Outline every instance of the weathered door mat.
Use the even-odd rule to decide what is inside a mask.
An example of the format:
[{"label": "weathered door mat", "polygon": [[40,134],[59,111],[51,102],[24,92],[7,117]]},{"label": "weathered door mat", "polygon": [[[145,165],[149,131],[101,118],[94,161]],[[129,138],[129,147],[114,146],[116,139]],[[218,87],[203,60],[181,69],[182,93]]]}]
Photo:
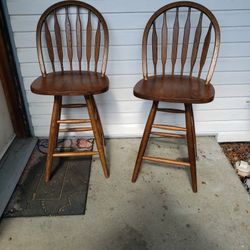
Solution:
[{"label": "weathered door mat", "polygon": [[[9,202],[4,212],[3,217],[19,217],[42,216],[73,215],[85,214],[88,187],[90,174],[90,170],[92,157],[54,158],[51,179],[49,183],[45,185],[44,178],[44,174],[46,158],[47,144],[47,140],[42,139],[38,142],[23,173]],[[57,151],[87,151],[92,150],[93,144],[93,140],[77,139],[69,139],[65,140],[59,140]]]}]

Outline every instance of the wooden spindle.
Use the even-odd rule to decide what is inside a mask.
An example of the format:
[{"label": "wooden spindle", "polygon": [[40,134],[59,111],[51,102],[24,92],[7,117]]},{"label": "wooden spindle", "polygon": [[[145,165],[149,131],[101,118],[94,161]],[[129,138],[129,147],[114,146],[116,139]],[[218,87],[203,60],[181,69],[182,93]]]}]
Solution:
[{"label": "wooden spindle", "polygon": [[192,77],[193,71],[194,66],[196,61],[199,47],[201,34],[202,28],[202,20],[203,14],[201,11],[197,27],[196,28],[194,40],[192,52],[191,60],[190,77]]},{"label": "wooden spindle", "polygon": [[156,29],[155,22],[153,22],[153,26],[152,39],[152,53],[154,68],[154,73],[156,76],[157,72],[157,68],[158,54],[158,46],[157,48],[158,39]]},{"label": "wooden spindle", "polygon": [[82,26],[81,22],[80,13],[79,6],[77,9],[76,29],[76,33],[77,49],[77,56],[79,64],[79,70],[81,71],[82,52]]},{"label": "wooden spindle", "polygon": [[101,38],[100,29],[100,22],[98,19],[98,24],[95,37],[95,71],[97,71],[98,59],[99,61],[100,45]]},{"label": "wooden spindle", "polygon": [[72,36],[71,25],[68,13],[68,9],[66,6],[65,11],[66,11],[65,24],[66,36],[67,44],[67,49],[68,57],[70,65],[70,69],[72,72],[73,67],[72,66],[73,53],[72,44]]},{"label": "wooden spindle", "polygon": [[60,62],[61,70],[64,71],[63,60],[63,53],[62,46],[61,33],[59,24],[57,16],[56,11],[54,11],[54,23],[55,37],[57,48],[58,57]]},{"label": "wooden spindle", "polygon": [[173,34],[172,51],[172,56],[171,54],[172,60],[172,74],[173,76],[174,72],[177,56],[178,45],[179,31],[179,9],[177,6],[176,10],[176,14],[173,28]]},{"label": "wooden spindle", "polygon": [[191,23],[190,20],[191,8],[189,7],[186,21],[184,29],[183,42],[181,58],[181,75],[183,75],[184,68],[186,61],[188,48],[190,32]]},{"label": "wooden spindle", "polygon": [[162,33],[162,40],[161,38],[162,42],[161,49],[162,65],[162,74],[165,75],[165,67],[167,59],[167,51],[168,35],[168,31],[166,17],[166,13],[164,12],[163,16]]},{"label": "wooden spindle", "polygon": [[211,35],[212,23],[210,23],[206,36],[204,40],[204,42],[201,56],[199,72],[198,73],[198,78],[200,78],[202,70],[206,60],[209,47],[210,43]]},{"label": "wooden spindle", "polygon": [[87,70],[90,70],[90,66],[91,52],[91,48],[92,32],[91,16],[91,12],[89,10],[88,14],[88,18],[86,32],[87,30],[86,39],[86,52],[87,66]]},{"label": "wooden spindle", "polygon": [[54,54],[52,41],[50,32],[48,26],[46,19],[45,22],[45,35],[46,43],[48,51],[48,54],[52,65],[52,69],[54,73],[55,72],[54,59]]}]

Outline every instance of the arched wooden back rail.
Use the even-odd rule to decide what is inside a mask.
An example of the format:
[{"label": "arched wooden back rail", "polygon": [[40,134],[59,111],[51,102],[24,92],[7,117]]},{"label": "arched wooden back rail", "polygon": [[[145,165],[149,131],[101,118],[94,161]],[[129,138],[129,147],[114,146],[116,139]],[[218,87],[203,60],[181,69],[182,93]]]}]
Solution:
[{"label": "arched wooden back rail", "polygon": [[[144,31],[142,43],[142,62],[143,76],[145,80],[148,78],[148,46],[149,34],[152,30],[152,58],[154,75],[165,75],[167,64],[171,69],[171,75],[175,75],[176,64],[179,46],[178,45],[180,42],[182,45],[180,63],[180,76],[184,75],[185,67],[188,63],[188,48],[192,51],[189,61],[190,71],[186,74],[191,77],[194,76],[194,67],[197,62],[198,53],[200,50],[201,54],[199,61],[199,65],[197,73],[197,77],[200,79],[203,68],[207,59],[207,56],[210,44],[212,30],[214,33],[214,41],[213,46],[214,46],[209,67],[206,76],[206,83],[209,83],[212,77],[215,67],[218,55],[220,40],[220,29],[217,20],[210,10],[199,4],[187,1],[181,1],[179,2],[171,3],[161,8],[152,15],[147,24]],[[185,11],[186,17],[183,34],[182,43],[181,42],[180,31],[180,11]],[[172,27],[169,26],[167,21],[169,13],[175,13],[174,22]],[[161,72],[157,72],[158,56],[158,45],[160,50],[162,68]],[[161,21],[160,25],[161,45],[158,44],[157,26],[156,24],[159,20]],[[194,23],[194,26],[191,26],[191,19],[194,12],[199,15],[198,22]],[[204,29],[201,27],[205,15],[208,18],[209,22],[208,28]],[[193,42],[190,35],[191,31],[191,27],[195,28],[193,43],[191,48],[189,48],[189,41]],[[172,29],[172,43],[171,45],[169,37],[170,29]],[[203,42],[201,42],[201,36],[202,32],[206,32]],[[172,46],[170,55],[167,54],[168,46]],[[172,59],[168,61],[168,55]]]},{"label": "arched wooden back rail", "polygon": [[[38,59],[42,75],[45,76],[47,72],[44,57],[44,47],[46,47],[48,55],[52,68],[53,72],[65,70],[65,63],[69,63],[70,71],[82,71],[82,62],[84,57],[86,60],[86,69],[87,71],[91,70],[97,72],[101,45],[101,39],[103,39],[103,48],[102,63],[100,72],[105,76],[108,54],[109,36],[106,22],[100,12],[93,7],[85,3],[78,1],[64,1],[55,4],[48,8],[42,15],[39,20],[37,27],[37,45]],[[87,10],[86,37],[83,37],[83,24],[81,16],[81,10],[83,9]],[[70,19],[70,15],[69,10],[71,7],[75,9],[76,19],[75,26]],[[65,56],[63,52],[63,35],[65,35],[67,51]],[[59,26],[58,15],[64,16],[64,25]],[[92,22],[92,18],[94,15],[97,19],[97,26],[93,27]],[[56,52],[57,54],[60,66],[56,68],[55,58]],[[77,58],[77,67],[73,68],[73,57]],[[86,52],[83,51],[83,39],[86,39]],[[45,44],[42,43],[43,28],[45,35]],[[52,20],[54,25],[54,31],[49,24]],[[92,33],[94,33],[94,44],[92,44]],[[93,60],[93,69],[91,69],[91,57]],[[92,47],[94,47],[94,53],[92,53]],[[65,29],[65,33],[61,31]]]}]

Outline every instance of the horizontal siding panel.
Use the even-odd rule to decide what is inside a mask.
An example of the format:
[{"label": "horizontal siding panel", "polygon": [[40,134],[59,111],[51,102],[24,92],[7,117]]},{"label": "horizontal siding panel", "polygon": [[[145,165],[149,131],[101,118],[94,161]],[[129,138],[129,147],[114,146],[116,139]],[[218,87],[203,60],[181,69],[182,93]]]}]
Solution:
[{"label": "horizontal siding panel", "polygon": [[[212,79],[212,83],[215,85],[221,85],[219,84],[226,85],[236,85],[237,82],[237,86],[242,84],[246,85],[250,84],[250,71],[244,71],[242,72],[215,72],[215,73]],[[132,88],[138,80],[139,81],[142,77],[142,73],[137,73],[139,74],[131,75],[110,75],[108,76],[110,81],[110,88]],[[32,81],[36,79],[36,77],[24,77],[24,85],[26,90],[30,90],[30,86],[32,82]]]},{"label": "horizontal siding panel", "polygon": [[[139,30],[113,30],[110,34],[110,46],[120,46],[137,45],[141,45],[143,32],[143,28]],[[221,29],[221,41],[223,47],[223,43],[235,43],[242,42],[240,43],[250,42],[250,27],[225,27]],[[32,32],[14,32],[14,36],[17,48],[32,48],[36,47],[36,34],[34,29]]]},{"label": "horizontal siding panel", "polygon": [[[130,46],[110,46],[109,51],[109,60],[141,60],[142,55],[141,54],[141,45],[134,45]],[[250,43],[225,43],[221,45],[220,54],[220,58],[241,57],[250,57]],[[28,63],[37,62],[37,52],[36,48],[21,48],[17,50],[19,61],[21,63]],[[191,55],[191,49],[189,49],[188,53],[188,57],[192,56]],[[55,61],[59,62],[58,57],[56,53],[55,57],[56,55]],[[66,55],[67,50],[65,46],[64,49],[64,55]],[[180,58],[181,54],[178,54],[178,58]],[[150,54],[149,60],[151,58],[152,58]],[[48,62],[49,59],[45,60]],[[212,49],[212,46],[209,47]],[[169,50],[171,49],[170,47]]]},{"label": "horizontal siding panel", "polygon": [[[148,1],[146,5],[144,0],[138,0],[134,1],[130,0],[116,0],[115,3],[110,0],[92,0],[90,1],[86,0],[86,2],[94,6],[103,13],[118,12],[151,12],[156,10],[166,4],[166,0]],[[20,0],[8,0],[7,2],[10,14],[12,15],[35,14],[40,14],[49,6],[59,1],[56,0],[50,0],[42,1],[38,4],[32,0],[22,0],[22,4],[20,4]],[[237,2],[230,0],[219,1],[217,0],[197,0],[196,2],[204,5],[208,8],[214,11],[219,10],[227,10],[236,9],[234,10],[250,9],[250,5],[249,1],[237,1]]]},{"label": "horizontal siding panel", "polygon": [[[197,130],[197,135],[205,135],[203,134],[215,135],[222,132],[240,132],[241,130],[245,130],[249,129],[250,125],[250,120],[248,121],[234,121],[230,122],[224,121],[200,122],[196,122]],[[121,137],[130,136],[132,137],[137,136],[141,136],[144,129],[145,124],[110,124],[104,126],[104,132],[110,137]],[[46,126],[40,126],[38,127],[34,126],[34,130],[37,136],[41,136],[43,137],[48,136],[48,127]],[[72,133],[71,135],[75,135],[77,134],[76,133]],[[89,135],[91,134],[86,134]]]},{"label": "horizontal siding panel", "polygon": [[[218,20],[221,27],[221,46],[218,63],[212,81],[215,87],[216,93],[215,100],[208,104],[194,105],[194,109],[198,134],[207,135],[217,135],[217,140],[221,141],[250,139],[250,41],[250,27],[249,23],[250,9],[250,1],[237,1],[227,0],[223,1],[211,0],[197,0],[202,4],[211,9]],[[163,0],[149,1],[145,5],[145,0],[132,1],[119,0],[115,1],[107,0],[91,0],[87,1],[102,12],[110,29],[110,43],[108,68],[107,72],[110,79],[110,91],[96,97],[104,125],[104,129],[107,135],[112,137],[141,136],[144,128],[145,121],[151,105],[151,101],[144,101],[133,96],[133,85],[142,78],[141,61],[141,42],[144,28],[147,21],[154,11],[167,3]],[[49,96],[41,96],[32,94],[30,90],[30,84],[40,73],[37,61],[35,34],[36,24],[42,12],[57,0],[46,0],[37,2],[32,0],[22,0],[21,4],[19,0],[7,0],[12,27],[22,74],[27,101],[36,136],[48,136],[48,131],[53,98]],[[160,114],[157,119],[161,122],[184,123],[183,115],[171,115]],[[62,111],[63,117],[77,117],[87,115],[86,110],[78,109]],[[66,103],[71,102],[82,101],[83,97],[67,97],[63,99]],[[180,104],[160,104],[164,107],[183,108]],[[180,44],[182,41],[183,23],[180,23]],[[186,13],[180,12],[180,19],[186,18]],[[159,22],[157,26],[160,33]],[[92,28],[95,29],[95,21]],[[152,58],[149,53],[148,58]],[[168,26],[171,27],[171,21]]]},{"label": "horizontal siding panel", "polygon": [[[195,121],[196,123],[208,121],[212,120],[215,121],[230,121],[233,116],[235,121],[239,120],[243,120],[245,121],[250,120],[250,110],[245,110],[212,110],[195,111]],[[140,113],[124,113],[120,112],[112,113],[106,111],[100,107],[100,113],[101,119],[103,124],[135,124],[133,123],[141,124],[145,124],[147,118],[144,112]],[[184,123],[185,119],[183,114],[166,114],[158,111],[156,118],[155,123],[176,124],[176,125]],[[50,113],[43,115],[33,113],[33,126],[49,126],[51,117]],[[86,109],[81,112],[79,111],[72,114],[69,112],[62,112],[62,119],[87,118],[88,116]]]},{"label": "horizontal siding panel", "polygon": [[[153,13],[114,13],[110,14],[105,14],[104,17],[107,23],[110,30],[117,29],[115,30],[124,29],[144,29],[146,23],[152,14]],[[233,11],[227,11],[225,12],[221,11],[217,11],[215,14],[221,27],[234,27],[245,26],[248,22],[250,14],[250,10],[237,10]],[[32,31],[36,30],[36,26],[41,15],[18,15],[11,17],[11,22],[14,32],[21,31]],[[180,19],[184,19],[186,16],[186,14],[180,14]],[[127,20],[133,20],[133,22],[127,22]],[[72,23],[75,23],[75,20],[71,20]],[[86,23],[86,21],[83,20],[83,23]],[[87,19],[87,16],[84,18]],[[195,15],[196,13],[192,14]]]},{"label": "horizontal siding panel", "polygon": [[[113,74],[117,75],[121,75],[128,74],[126,75],[142,73],[141,72],[141,60],[137,60],[133,61],[110,61],[108,64],[107,70],[107,74],[113,75]],[[236,71],[248,71],[249,69],[250,61],[250,57],[242,57],[238,58],[219,58],[217,64],[216,68],[216,72],[220,72],[221,71],[227,73],[225,72]],[[23,63],[19,66],[21,66],[21,70],[23,75],[23,77],[29,77],[36,76],[40,75],[39,63]],[[78,68],[78,64],[77,63],[73,63],[73,68]],[[153,67],[149,68],[149,73],[151,74],[153,70],[152,68]],[[180,66],[180,60],[177,60],[176,64]],[[59,64],[57,62],[54,67],[59,68]],[[205,65],[203,70],[207,70],[207,66],[209,65]],[[188,72],[189,66],[189,65],[187,65],[186,69]],[[46,66],[50,67],[50,63]]]},{"label": "horizontal siding panel", "polygon": [[[97,95],[96,98],[97,102],[102,108],[105,112],[134,112],[138,113],[148,111],[151,101],[141,100],[136,97],[136,101],[122,101],[114,102],[113,99],[102,99],[102,95]],[[250,102],[249,97],[232,97],[230,98],[215,98],[213,102],[206,104],[194,104],[194,110],[215,110],[219,109],[227,111],[233,109],[250,109]],[[39,106],[44,109],[42,114],[48,114],[48,105],[52,105],[53,98],[49,96],[40,96],[32,94],[30,95],[34,95],[34,100],[32,101],[28,99],[30,104],[31,109]],[[77,97],[64,97],[63,99],[65,103],[81,102],[83,98]],[[161,107],[177,108],[181,108],[184,106],[180,104],[170,104],[161,103]],[[27,96],[29,97],[30,92]]]}]

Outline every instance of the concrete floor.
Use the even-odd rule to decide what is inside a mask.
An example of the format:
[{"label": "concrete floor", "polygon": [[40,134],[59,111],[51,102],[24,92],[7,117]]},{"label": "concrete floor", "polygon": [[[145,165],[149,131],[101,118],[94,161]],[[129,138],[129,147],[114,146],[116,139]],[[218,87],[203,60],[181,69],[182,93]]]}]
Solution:
[{"label": "concrete floor", "polygon": [[[198,139],[198,193],[194,194],[191,189],[188,169],[144,163],[136,185],[130,182],[132,172],[139,144],[139,139],[113,139],[108,141],[107,150],[109,157],[111,169],[111,175],[110,179],[105,179],[102,172],[99,159],[94,160],[92,168],[86,215],[81,216],[2,219],[0,227],[0,249],[44,249],[85,249],[90,250],[115,249],[203,249],[250,249],[250,198],[213,137],[203,137]],[[188,154],[183,140],[178,145],[172,141],[164,142],[158,139],[153,139],[149,150],[152,155],[168,155],[179,158]]]}]

